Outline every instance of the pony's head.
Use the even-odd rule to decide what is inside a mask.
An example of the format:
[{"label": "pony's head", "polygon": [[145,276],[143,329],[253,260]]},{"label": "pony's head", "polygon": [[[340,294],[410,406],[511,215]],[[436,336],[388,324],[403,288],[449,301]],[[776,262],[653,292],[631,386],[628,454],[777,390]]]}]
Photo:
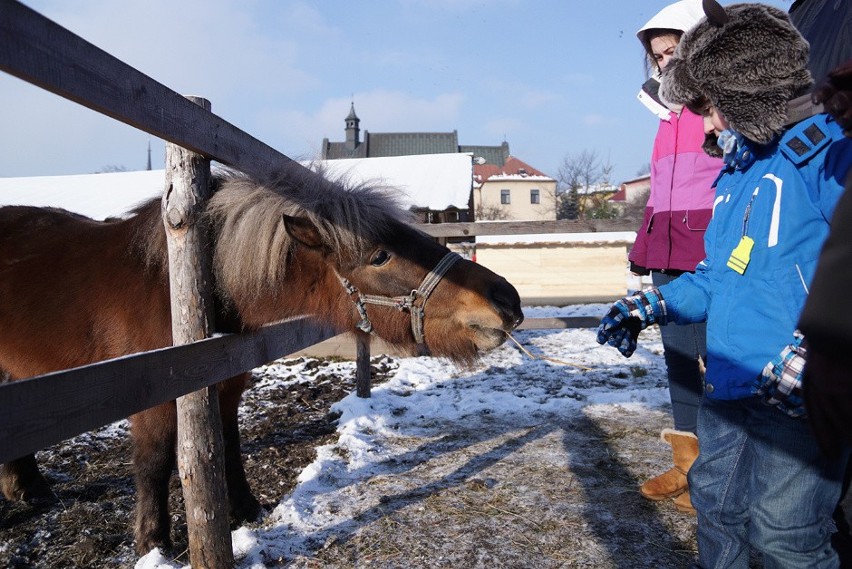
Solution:
[{"label": "pony's head", "polygon": [[232,306],[247,329],[298,314],[314,314],[344,330],[372,331],[386,341],[412,353],[426,352],[460,361],[472,361],[480,352],[499,346],[523,318],[518,293],[504,278],[481,266],[460,258],[409,224],[410,215],[398,206],[391,190],[367,186],[354,186],[328,179],[294,164],[262,182],[231,174],[222,178],[206,210],[212,222],[214,241],[214,272],[220,297]]}]

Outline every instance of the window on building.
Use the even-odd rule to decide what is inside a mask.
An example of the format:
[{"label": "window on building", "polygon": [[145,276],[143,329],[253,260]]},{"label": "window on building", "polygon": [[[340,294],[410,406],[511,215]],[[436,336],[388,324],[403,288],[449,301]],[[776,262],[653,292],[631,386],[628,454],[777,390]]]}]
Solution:
[{"label": "window on building", "polygon": [[530,192],[530,203],[533,204],[540,204],[540,190],[538,189],[531,189]]},{"label": "window on building", "polygon": [[510,191],[509,189],[502,189],[501,192],[501,204],[511,204]]}]

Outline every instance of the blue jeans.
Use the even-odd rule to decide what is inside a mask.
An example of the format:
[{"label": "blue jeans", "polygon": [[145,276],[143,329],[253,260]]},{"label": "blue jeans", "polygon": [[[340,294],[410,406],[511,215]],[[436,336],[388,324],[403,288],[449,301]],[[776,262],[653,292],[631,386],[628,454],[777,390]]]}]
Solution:
[{"label": "blue jeans", "polygon": [[731,401],[722,401],[705,398],[699,410],[698,423],[700,453],[688,474],[691,501],[698,512],[698,542],[700,566],[705,569],[748,568],[749,550],[751,546],[763,554],[765,569],[788,568],[838,568],[839,561],[830,541],[834,528],[832,514],[841,492],[845,456],[835,460],[828,460],[821,454],[805,420],[793,419],[754,398]]},{"label": "blue jeans", "polygon": [[[673,323],[660,327],[664,352],[672,409],[674,428],[679,431],[696,432],[698,408],[703,390],[703,380],[698,361],[699,356],[706,361],[706,323],[679,325]],[[652,270],[652,281],[656,288],[670,282],[677,277]]]}]

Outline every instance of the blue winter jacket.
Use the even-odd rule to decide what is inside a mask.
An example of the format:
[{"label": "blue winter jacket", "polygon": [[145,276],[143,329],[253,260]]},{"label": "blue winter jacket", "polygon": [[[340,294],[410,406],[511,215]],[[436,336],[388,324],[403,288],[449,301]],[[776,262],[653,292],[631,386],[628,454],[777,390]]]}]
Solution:
[{"label": "blue winter jacket", "polygon": [[[695,273],[683,275],[660,289],[666,303],[669,321],[680,323],[707,321],[707,353],[705,391],[707,397],[730,400],[752,396],[754,383],[764,366],[790,344],[804,303],[822,245],[829,231],[831,215],[842,191],[844,178],[852,163],[852,139],[844,138],[838,125],[827,114],[812,117],[793,126],[774,144],[759,146],[746,141],[732,165],[726,166],[717,180],[712,219],[705,235],[706,259],[699,264]],[[737,254],[739,261],[730,258],[745,236],[754,241],[749,255]],[[744,261],[746,266],[742,275],[731,266],[742,268]]]}]

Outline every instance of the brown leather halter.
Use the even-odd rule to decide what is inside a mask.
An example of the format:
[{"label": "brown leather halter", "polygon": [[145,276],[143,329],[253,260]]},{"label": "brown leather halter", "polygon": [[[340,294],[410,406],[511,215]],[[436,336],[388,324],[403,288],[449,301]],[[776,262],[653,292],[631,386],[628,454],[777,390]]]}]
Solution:
[{"label": "brown leather halter", "polygon": [[425,314],[425,305],[436,286],[451,267],[462,257],[454,252],[448,252],[426,276],[418,287],[405,296],[388,297],[384,296],[363,294],[346,279],[338,275],[340,281],[352,299],[361,318],[357,326],[361,330],[367,333],[372,332],[372,324],[367,314],[365,304],[372,304],[392,307],[402,311],[408,311],[411,315],[411,327],[414,338],[418,345],[425,346],[425,339],[423,329]]}]

